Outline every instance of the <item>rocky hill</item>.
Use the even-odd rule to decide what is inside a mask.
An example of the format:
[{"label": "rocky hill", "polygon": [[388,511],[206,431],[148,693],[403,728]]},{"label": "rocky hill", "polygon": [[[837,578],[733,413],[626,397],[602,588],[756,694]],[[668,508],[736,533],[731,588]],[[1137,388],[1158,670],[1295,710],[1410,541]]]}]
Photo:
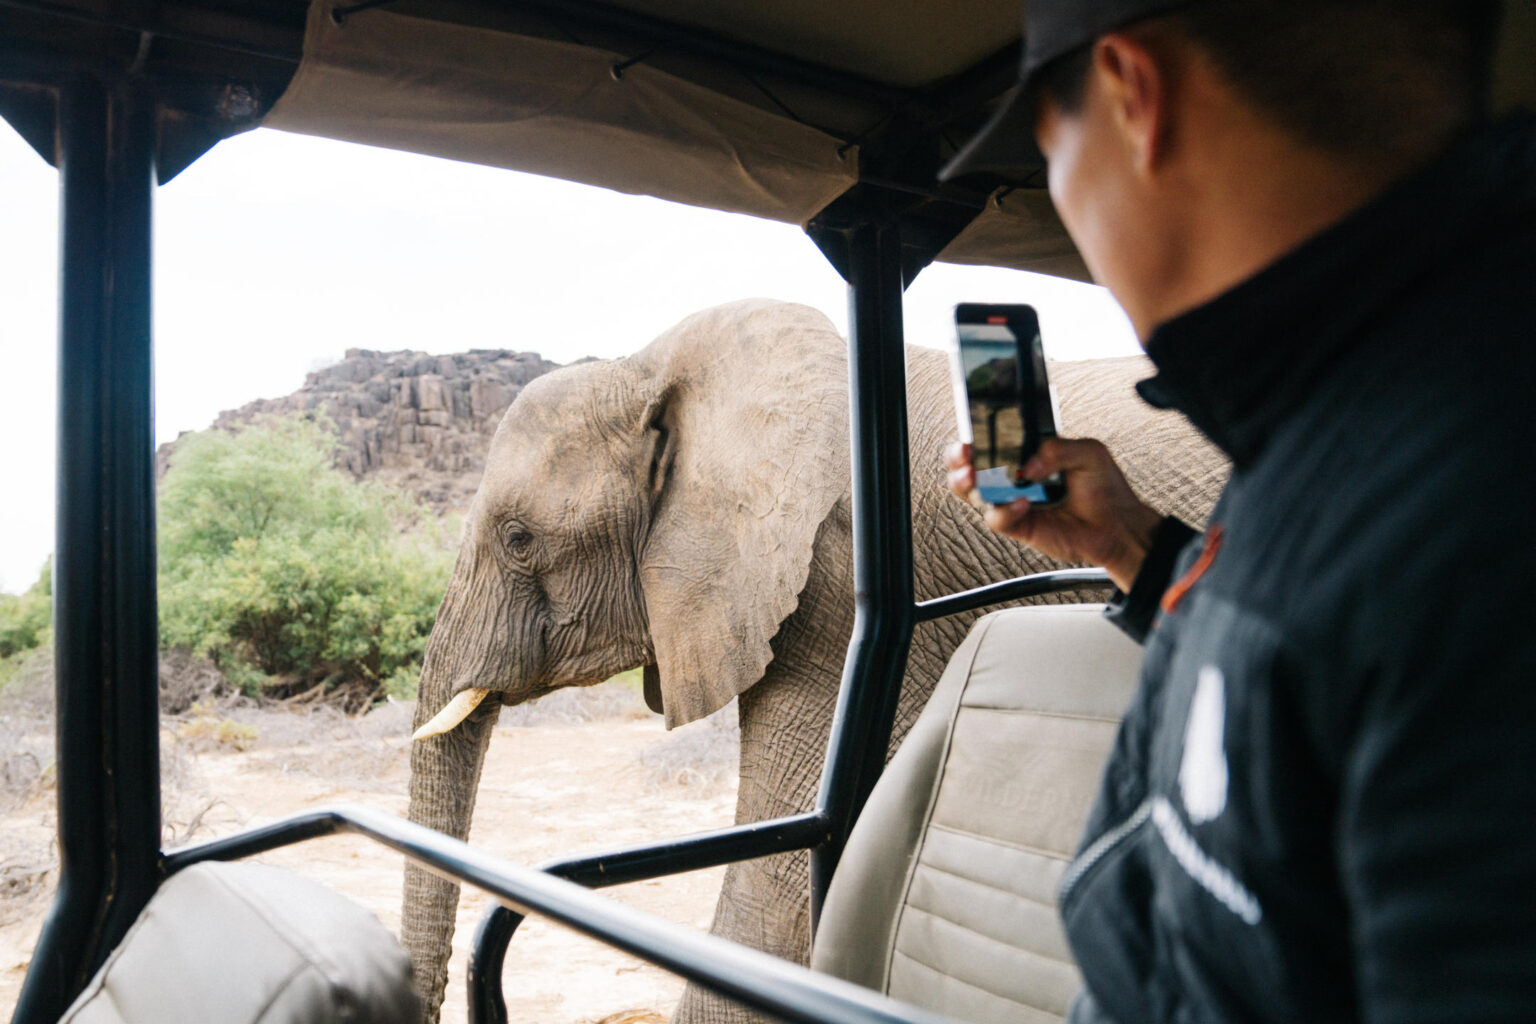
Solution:
[{"label": "rocky hill", "polygon": [[[506,408],[529,381],[559,366],[535,354],[498,350],[480,350],[448,355],[351,349],[340,362],[310,374],[301,389],[283,398],[258,400],[241,408],[221,413],[213,429],[230,429],[260,417],[323,410],[337,426],[341,445],[337,463],[359,478],[378,478],[414,493],[440,512],[466,509],[482,475],[490,439]],[[161,448],[156,467],[163,473],[174,450],[174,442]]]}]

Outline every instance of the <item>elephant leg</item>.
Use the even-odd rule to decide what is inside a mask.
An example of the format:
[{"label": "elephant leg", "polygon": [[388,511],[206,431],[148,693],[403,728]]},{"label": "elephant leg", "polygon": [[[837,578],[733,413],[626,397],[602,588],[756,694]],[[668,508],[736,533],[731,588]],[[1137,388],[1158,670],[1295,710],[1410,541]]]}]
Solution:
[{"label": "elephant leg", "polygon": [[[799,852],[729,865],[711,931],[793,962],[805,964],[809,958],[808,853]],[[761,1016],[731,1000],[692,984],[688,985],[671,1021],[716,1024],[769,1024],[774,1019]]]},{"label": "elephant leg", "polygon": [[[739,697],[742,737],[737,822],[748,822],[812,810],[819,788],[838,677],[824,667],[798,675],[775,662],[761,684]],[[711,932],[799,964],[808,964],[811,941],[809,903],[809,853],[801,852],[735,863],[728,867],[715,912]],[[944,665],[947,652],[959,643],[974,614],[944,623],[928,623],[918,629],[908,660],[908,669],[895,718],[889,755],[915,722]],[[767,1024],[768,1020],[702,988],[689,984],[671,1020],[675,1024]]]},{"label": "elephant leg", "polygon": [[[824,671],[811,680],[771,664],[763,681],[739,698],[741,756],[736,821],[743,823],[808,811],[814,807],[835,693],[835,677],[829,686]],[[799,852],[729,864],[716,907],[711,932],[799,964],[809,962],[809,854]],[[744,1024],[769,1020],[694,985],[689,985],[672,1019],[675,1024]]]}]

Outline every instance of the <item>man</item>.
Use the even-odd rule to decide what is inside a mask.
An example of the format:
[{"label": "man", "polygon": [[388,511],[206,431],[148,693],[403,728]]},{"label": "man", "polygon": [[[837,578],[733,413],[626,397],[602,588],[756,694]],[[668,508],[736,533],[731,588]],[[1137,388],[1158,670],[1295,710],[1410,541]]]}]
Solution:
[{"label": "man", "polygon": [[[1110,616],[1147,646],[1139,691],[1127,713],[1078,857],[1062,882],[1061,913],[1087,986],[1072,1021],[1536,1021],[1536,634],[1527,621],[1536,566],[1536,120],[1523,115],[1489,125],[1484,108],[1497,4],[1468,2],[1029,0],[1022,86],[950,172],[1027,166],[1031,132],[1048,161],[1050,193],[1092,272],[1122,303],[1159,372],[1140,389],[1152,404],[1177,407],[1231,455],[1235,472],[1203,538],[1139,503],[1098,443],[1047,441],[1027,473],[1065,472],[1070,496],[1054,509],[1019,503],[986,512],[991,527],[1059,557],[1105,564],[1120,587]],[[973,494],[968,451],[950,452],[952,490]]]}]

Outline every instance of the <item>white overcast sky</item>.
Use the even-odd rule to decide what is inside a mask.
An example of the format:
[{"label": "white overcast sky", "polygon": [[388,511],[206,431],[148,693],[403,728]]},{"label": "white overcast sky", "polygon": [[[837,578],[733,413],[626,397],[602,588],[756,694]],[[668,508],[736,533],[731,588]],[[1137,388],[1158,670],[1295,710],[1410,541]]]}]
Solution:
[{"label": "white overcast sky", "polygon": [[[156,193],[154,309],[157,443],[208,425],[220,411],[296,390],[307,373],[353,347],[445,353],[483,347],[533,351],[557,362],[628,354],[695,309],[747,296],[766,296],[816,305],[846,330],[845,285],[798,227],[490,168],[260,129],[224,142]],[[0,121],[0,348],[4,369],[0,419],[0,589],[17,592],[31,585],[53,545],[58,188],[55,172]],[[1017,271],[935,264],[908,291],[905,317],[910,342],[947,345],[952,307],[959,301],[1030,302],[1039,307],[1048,353],[1063,360],[1139,352],[1124,316],[1101,289]]]}]

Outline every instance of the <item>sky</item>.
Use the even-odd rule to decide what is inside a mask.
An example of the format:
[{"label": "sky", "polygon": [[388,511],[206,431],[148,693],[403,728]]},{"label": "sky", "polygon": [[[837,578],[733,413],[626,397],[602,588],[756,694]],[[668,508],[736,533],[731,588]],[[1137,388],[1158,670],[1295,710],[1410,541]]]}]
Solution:
[{"label": "sky", "polygon": [[[263,129],[224,141],[156,193],[154,311],[156,444],[209,425],[220,411],[297,390],[308,372],[340,359],[348,348],[446,353],[482,347],[532,351],[557,362],[629,354],[693,311],[734,299],[763,295],[816,306],[846,332],[845,284],[798,227],[519,173]],[[0,120],[0,342],[4,387],[0,408],[0,591],[21,592],[35,580],[53,546],[59,188],[55,172]],[[1057,359],[1095,358],[1139,352],[1130,326],[1106,292],[1096,287],[1010,270],[934,264],[907,292],[904,315],[909,342],[948,346],[956,302],[1028,302],[1038,307],[1048,355]]]}]

